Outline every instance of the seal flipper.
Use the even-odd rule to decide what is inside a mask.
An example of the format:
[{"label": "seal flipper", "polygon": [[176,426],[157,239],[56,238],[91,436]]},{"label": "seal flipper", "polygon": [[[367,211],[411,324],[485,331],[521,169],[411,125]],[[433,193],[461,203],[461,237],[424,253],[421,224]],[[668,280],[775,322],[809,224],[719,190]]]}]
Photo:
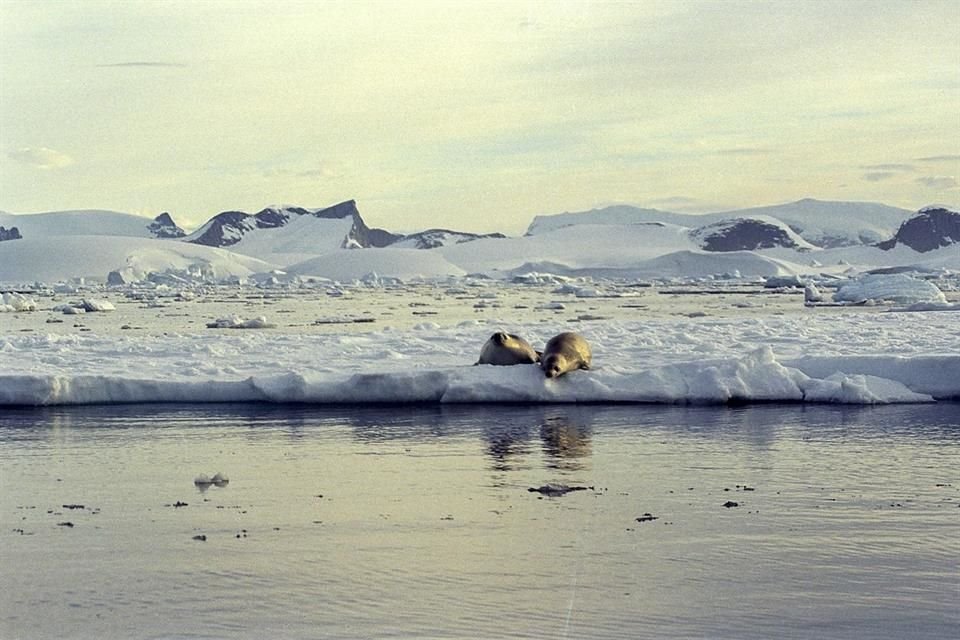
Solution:
[{"label": "seal flipper", "polygon": [[536,355],[534,362],[535,363],[540,363],[542,360],[542,351],[535,351],[535,355]]}]

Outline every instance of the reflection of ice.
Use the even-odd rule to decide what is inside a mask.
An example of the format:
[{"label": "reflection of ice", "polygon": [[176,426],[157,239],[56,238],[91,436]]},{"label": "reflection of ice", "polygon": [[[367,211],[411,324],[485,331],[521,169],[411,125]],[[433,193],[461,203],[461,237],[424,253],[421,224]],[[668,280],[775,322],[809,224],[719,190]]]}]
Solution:
[{"label": "reflection of ice", "polygon": [[211,486],[215,486],[221,488],[225,487],[229,482],[229,478],[220,472],[216,472],[211,478],[205,474],[201,474],[194,479],[195,486],[202,492],[208,490]]},{"label": "reflection of ice", "polygon": [[584,424],[573,421],[568,414],[557,414],[547,418],[540,428],[540,435],[544,454],[547,456],[548,467],[565,470],[582,470],[585,466],[585,459],[590,457],[592,452],[591,443],[591,429]]}]

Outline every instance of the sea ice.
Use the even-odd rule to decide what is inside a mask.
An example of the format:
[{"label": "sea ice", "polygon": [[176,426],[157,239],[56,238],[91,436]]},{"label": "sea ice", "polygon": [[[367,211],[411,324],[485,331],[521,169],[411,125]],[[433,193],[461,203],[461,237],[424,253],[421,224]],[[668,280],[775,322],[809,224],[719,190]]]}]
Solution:
[{"label": "sea ice", "polygon": [[932,283],[903,274],[869,274],[841,285],[833,297],[834,301],[855,303],[870,302],[891,302],[908,305],[920,303],[945,303],[946,299],[942,291]]}]

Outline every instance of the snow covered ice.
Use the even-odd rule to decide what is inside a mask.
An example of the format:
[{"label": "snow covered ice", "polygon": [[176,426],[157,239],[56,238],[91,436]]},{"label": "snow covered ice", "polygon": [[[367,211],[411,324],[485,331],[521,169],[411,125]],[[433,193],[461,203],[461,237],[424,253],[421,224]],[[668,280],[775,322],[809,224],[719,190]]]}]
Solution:
[{"label": "snow covered ice", "polygon": [[[313,318],[296,328],[270,327],[283,309],[251,319],[221,315],[213,325],[255,327],[249,331],[147,331],[128,334],[117,329],[118,318],[146,321],[153,308],[119,302],[118,310],[100,320],[100,328],[83,333],[21,332],[0,336],[0,404],[37,405],[153,402],[394,403],[560,403],[585,402],[708,403],[785,401],[863,403],[924,402],[960,398],[960,315],[939,312],[889,313],[873,308],[804,309],[801,289],[772,313],[760,303],[741,311],[728,302],[728,314],[703,311],[679,314],[674,305],[699,306],[652,291],[630,297],[576,298],[578,289],[569,290],[570,305],[602,305],[586,307],[544,304],[539,311],[531,300],[553,301],[558,295],[552,285],[532,290],[529,286],[496,284],[498,307],[475,308],[458,299],[443,301],[446,285],[400,287],[391,298],[378,288],[359,288],[337,302],[359,310],[366,304],[381,311],[392,304],[384,300],[433,300],[409,303],[407,324],[396,322],[395,316],[368,316],[370,324],[317,324]],[[573,328],[584,335],[594,348],[594,368],[549,381],[534,364],[507,367],[471,366],[488,336],[501,328],[520,334],[538,349],[555,333]],[[176,302],[200,318],[206,297]],[[40,327],[46,315],[41,310],[23,314]],[[470,299],[488,303],[490,291],[477,289]],[[334,303],[320,290],[317,305]],[[600,320],[581,320],[589,308]],[[423,313],[444,322],[421,321]],[[289,305],[304,304],[292,295]],[[209,297],[226,293],[214,288]]]}]

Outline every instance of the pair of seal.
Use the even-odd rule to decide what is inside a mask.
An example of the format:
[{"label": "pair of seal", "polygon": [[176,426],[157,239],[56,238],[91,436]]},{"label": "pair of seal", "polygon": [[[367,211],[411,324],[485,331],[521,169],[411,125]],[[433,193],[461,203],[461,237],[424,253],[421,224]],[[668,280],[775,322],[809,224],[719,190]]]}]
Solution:
[{"label": "pair of seal", "polygon": [[484,345],[477,364],[486,364],[506,366],[520,364],[540,363],[541,368],[547,378],[555,378],[574,370],[590,368],[592,356],[590,347],[586,340],[577,333],[565,332],[551,338],[542,353],[536,351],[523,339],[518,336],[500,331],[493,334]]},{"label": "pair of seal", "polygon": [[579,334],[572,332],[562,332],[548,341],[541,356],[540,363],[541,368],[547,378],[555,378],[571,371],[581,369],[586,370],[590,369],[592,357],[591,349],[587,341]]},{"label": "pair of seal", "polygon": [[500,331],[493,334],[486,342],[482,348],[479,360],[474,364],[485,364],[505,366],[520,364],[532,364],[540,361],[540,353],[535,351],[526,341],[518,336]]}]

